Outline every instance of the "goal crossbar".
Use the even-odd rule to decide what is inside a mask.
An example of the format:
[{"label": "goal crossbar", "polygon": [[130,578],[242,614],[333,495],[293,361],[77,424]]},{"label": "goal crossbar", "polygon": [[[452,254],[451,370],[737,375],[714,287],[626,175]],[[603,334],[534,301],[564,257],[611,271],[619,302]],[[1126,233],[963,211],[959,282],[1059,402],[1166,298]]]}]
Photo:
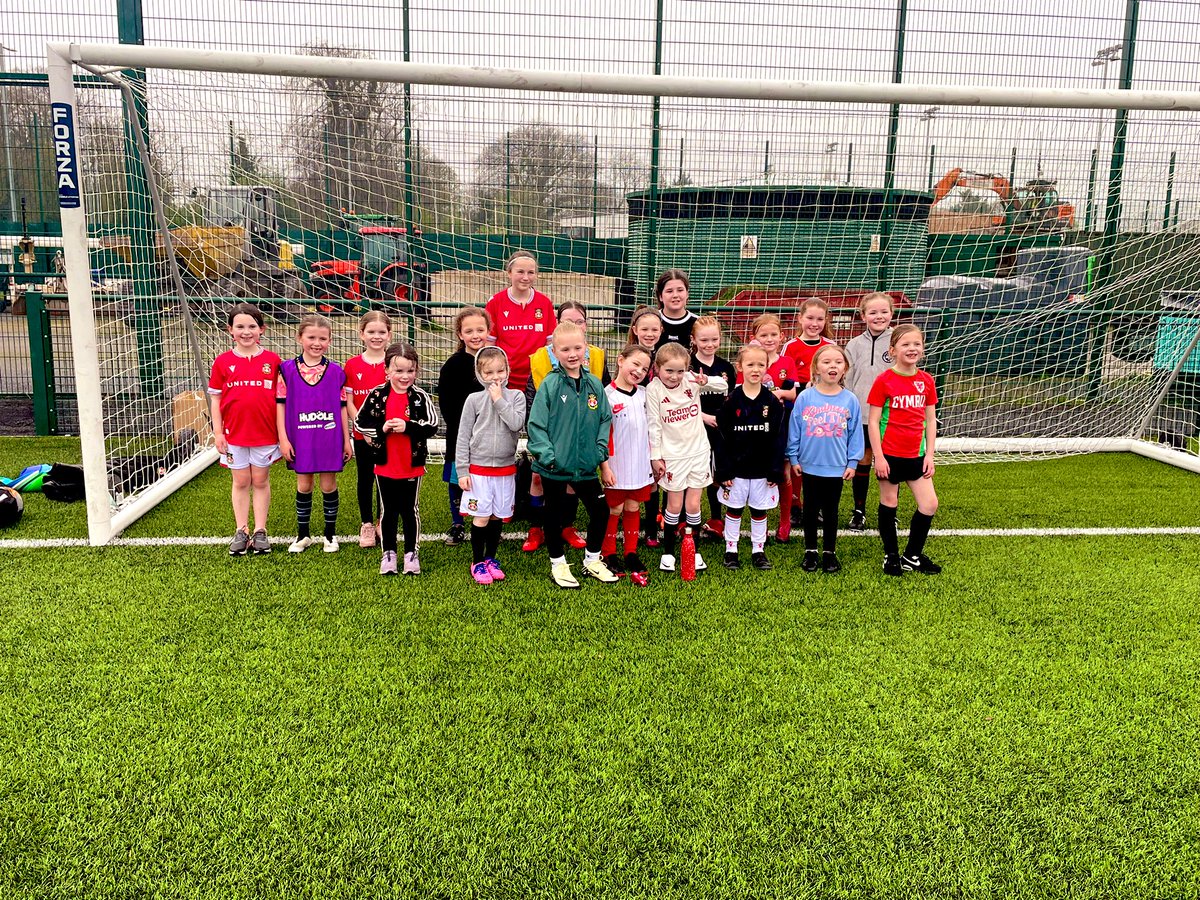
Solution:
[{"label": "goal crossbar", "polygon": [[689,77],[534,70],[325,57],[297,54],[271,54],[112,44],[47,44],[47,53],[80,65],[208,71],[254,75],[332,77],[430,85],[533,91],[645,96],[882,104],[931,104],[968,107],[1001,106],[1031,108],[1200,111],[1200,91],[1170,91],[963,86],[925,84]]}]

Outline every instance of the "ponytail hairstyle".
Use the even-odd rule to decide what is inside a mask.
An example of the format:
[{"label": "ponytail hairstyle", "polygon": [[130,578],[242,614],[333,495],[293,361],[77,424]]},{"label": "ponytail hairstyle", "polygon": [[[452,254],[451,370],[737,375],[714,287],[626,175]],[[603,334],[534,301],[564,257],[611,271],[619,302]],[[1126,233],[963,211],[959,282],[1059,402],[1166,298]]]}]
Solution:
[{"label": "ponytail hairstyle", "polygon": [[802,338],[802,329],[799,325],[800,320],[808,309],[815,307],[824,311],[825,318],[821,336],[829,340],[833,340],[832,319],[829,313],[829,307],[827,303],[818,297],[809,297],[802,302],[795,318],[796,325],[794,329],[797,338]]}]

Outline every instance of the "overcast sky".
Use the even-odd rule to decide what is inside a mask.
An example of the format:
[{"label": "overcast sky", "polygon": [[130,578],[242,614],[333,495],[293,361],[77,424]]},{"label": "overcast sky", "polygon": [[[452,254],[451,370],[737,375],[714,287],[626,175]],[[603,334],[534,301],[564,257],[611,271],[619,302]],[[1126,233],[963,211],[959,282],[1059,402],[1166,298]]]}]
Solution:
[{"label": "overcast sky", "polygon": [[[1091,66],[1097,49],[1121,42],[1126,0],[909,0],[903,80],[912,83],[1086,87],[1115,86],[1120,64]],[[896,15],[894,2],[733,2],[729,0],[664,0],[664,73],[674,75],[881,82],[891,80]],[[768,162],[778,183],[844,179],[853,143],[852,182],[881,183],[887,107],[832,108],[821,105],[665,100],[664,170],[674,178],[683,147],[683,170],[698,183],[759,181]],[[412,54],[416,61],[542,69],[650,73],[654,54],[654,0],[605,0],[604,4],[503,0],[411,0]],[[1038,155],[1045,175],[1059,178],[1063,194],[1083,206],[1090,153],[1101,133],[1111,139],[1112,116],[1091,112],[942,109],[927,123],[918,108],[905,107],[901,123],[901,187],[925,187],[929,143],[937,146],[937,174],[954,165],[1008,174],[1011,149],[1019,151],[1018,182],[1035,175]],[[352,48],[386,60],[402,56],[399,0],[188,0],[143,0],[147,44],[292,53],[317,42]],[[423,142],[470,178],[472,161],[481,147],[521,121],[546,120],[597,138],[605,157],[621,152],[647,153],[650,103],[644,98],[565,98],[417,87],[415,91]],[[253,81],[210,80],[154,98],[155,127],[172,133],[187,177],[200,183],[220,177],[223,140],[229,119],[268,157],[281,145],[291,111],[286,95]],[[1175,196],[1190,203],[1192,217],[1200,214],[1200,114],[1133,113],[1126,213],[1140,221],[1147,200],[1159,220],[1169,153],[1180,152]],[[1142,0],[1135,60],[1135,87],[1196,90],[1200,74],[1200,4],[1189,0]],[[115,0],[10,0],[6,28],[18,23],[22,33],[5,35],[11,69],[41,67],[45,40],[116,41]]]}]

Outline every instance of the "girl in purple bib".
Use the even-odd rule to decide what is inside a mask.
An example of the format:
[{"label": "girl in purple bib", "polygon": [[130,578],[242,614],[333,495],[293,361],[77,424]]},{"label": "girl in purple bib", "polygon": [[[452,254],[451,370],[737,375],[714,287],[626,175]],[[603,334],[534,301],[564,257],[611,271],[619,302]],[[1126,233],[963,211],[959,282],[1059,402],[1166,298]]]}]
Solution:
[{"label": "girl in purple bib", "polygon": [[332,323],[322,315],[307,315],[300,321],[298,333],[301,355],[281,363],[277,387],[277,419],[280,449],[289,467],[297,473],[296,511],[298,537],[289,547],[289,552],[300,553],[315,542],[310,533],[314,476],[319,475],[323,499],[325,552],[336,552],[339,548],[335,535],[339,503],[337,476],[353,453],[343,390],[346,382],[343,367],[325,357],[331,340]]}]

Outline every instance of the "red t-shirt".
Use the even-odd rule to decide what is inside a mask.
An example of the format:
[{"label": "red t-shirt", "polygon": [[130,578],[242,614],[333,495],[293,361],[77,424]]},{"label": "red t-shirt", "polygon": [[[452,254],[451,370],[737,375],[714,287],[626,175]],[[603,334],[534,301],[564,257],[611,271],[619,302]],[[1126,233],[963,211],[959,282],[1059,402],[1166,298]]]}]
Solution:
[{"label": "red t-shirt", "polygon": [[[796,364],[794,360],[785,354],[780,354],[774,362],[769,363],[763,379],[764,387],[783,389],[785,381],[796,381]],[[742,373],[738,371],[735,382],[740,385],[744,381]],[[804,387],[799,384],[798,389]]]},{"label": "red t-shirt", "polygon": [[279,443],[276,419],[276,383],[280,362],[279,356],[269,350],[261,350],[252,357],[244,357],[230,349],[219,355],[213,363],[208,388],[209,393],[220,396],[219,406],[224,428],[224,436],[230,444],[243,447],[271,446]]},{"label": "red t-shirt", "polygon": [[[375,465],[374,474],[388,478],[399,479],[419,477],[425,475],[425,466],[412,466],[411,442],[407,433],[388,431],[386,435],[386,463]],[[408,420],[408,393],[393,390],[388,393],[385,410],[385,419],[400,418]]]},{"label": "red t-shirt", "polygon": [[817,351],[821,346],[835,343],[827,338],[821,337],[816,344],[808,344],[802,338],[797,338],[789,342],[784,348],[784,354],[795,361],[795,372],[794,377],[801,390],[811,382],[811,362]]},{"label": "red t-shirt", "polygon": [[546,337],[552,333],[556,323],[552,302],[547,296],[535,290],[530,301],[523,306],[513,301],[506,289],[496,293],[487,303],[486,309],[492,320],[492,335],[495,345],[507,353],[510,369],[509,388],[523,392],[530,376],[530,356],[546,345]]},{"label": "red t-shirt", "polygon": [[[343,393],[345,398],[352,401],[356,410],[360,409],[367,395],[373,389],[384,383],[387,379],[385,366],[382,361],[375,364],[367,363],[360,354],[348,360],[344,367],[346,375],[346,386]],[[357,430],[352,428],[352,438],[361,439],[364,437]]]},{"label": "red t-shirt", "polygon": [[937,391],[932,376],[921,370],[910,376],[903,375],[890,368],[877,377],[868,395],[868,405],[882,407],[880,430],[884,455],[902,458],[915,458],[925,455],[925,425],[926,409],[937,404]]}]

